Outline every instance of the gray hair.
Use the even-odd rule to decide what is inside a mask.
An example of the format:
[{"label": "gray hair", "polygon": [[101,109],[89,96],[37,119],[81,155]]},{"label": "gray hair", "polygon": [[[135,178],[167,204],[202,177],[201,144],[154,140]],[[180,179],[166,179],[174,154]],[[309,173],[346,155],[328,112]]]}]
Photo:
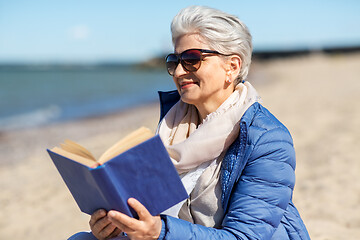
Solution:
[{"label": "gray hair", "polygon": [[242,63],[240,72],[235,81],[235,85],[247,78],[251,61],[252,51],[252,38],[246,25],[240,21],[237,17],[226,13],[216,9],[202,6],[189,6],[189,7],[182,9],[174,18],[171,24],[172,39],[174,46],[177,39],[188,34],[199,34],[212,49],[227,55],[235,54],[240,56]]}]

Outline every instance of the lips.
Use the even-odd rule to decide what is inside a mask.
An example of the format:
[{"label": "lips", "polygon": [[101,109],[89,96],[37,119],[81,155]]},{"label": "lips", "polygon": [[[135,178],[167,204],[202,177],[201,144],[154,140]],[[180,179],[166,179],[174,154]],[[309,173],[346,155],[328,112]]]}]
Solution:
[{"label": "lips", "polygon": [[199,83],[195,82],[181,82],[180,84],[180,88],[183,89],[189,88],[190,87],[194,85],[196,85]]}]

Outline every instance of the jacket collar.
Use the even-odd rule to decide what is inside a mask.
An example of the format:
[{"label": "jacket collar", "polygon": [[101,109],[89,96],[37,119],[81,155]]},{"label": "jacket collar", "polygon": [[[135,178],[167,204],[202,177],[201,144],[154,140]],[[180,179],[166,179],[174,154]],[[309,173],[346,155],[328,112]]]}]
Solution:
[{"label": "jacket collar", "polygon": [[172,90],[174,91],[166,91],[168,92],[158,91],[158,92],[160,103],[160,122],[166,114],[171,108],[174,105],[180,100],[180,96],[177,90]]}]

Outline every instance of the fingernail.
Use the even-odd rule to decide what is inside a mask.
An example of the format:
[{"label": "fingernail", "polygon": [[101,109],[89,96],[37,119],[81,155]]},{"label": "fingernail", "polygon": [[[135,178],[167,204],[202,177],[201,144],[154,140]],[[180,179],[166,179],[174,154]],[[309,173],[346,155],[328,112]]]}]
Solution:
[{"label": "fingernail", "polygon": [[116,213],[112,211],[111,211],[107,214],[111,217],[115,217],[116,215]]},{"label": "fingernail", "polygon": [[106,211],[102,209],[100,209],[99,211],[98,209],[98,214],[101,215],[106,215]]}]

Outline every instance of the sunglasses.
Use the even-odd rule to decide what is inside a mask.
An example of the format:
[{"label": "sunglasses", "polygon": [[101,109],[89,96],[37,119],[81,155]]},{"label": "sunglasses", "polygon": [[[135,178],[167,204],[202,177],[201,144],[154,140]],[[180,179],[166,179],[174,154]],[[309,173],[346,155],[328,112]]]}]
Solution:
[{"label": "sunglasses", "polygon": [[166,66],[168,73],[172,76],[173,76],[176,69],[179,63],[180,63],[185,70],[189,72],[194,72],[198,70],[204,57],[209,56],[210,55],[203,55],[203,53],[225,55],[218,52],[217,51],[201,49],[189,49],[179,54],[175,54],[173,53],[166,56]]}]

